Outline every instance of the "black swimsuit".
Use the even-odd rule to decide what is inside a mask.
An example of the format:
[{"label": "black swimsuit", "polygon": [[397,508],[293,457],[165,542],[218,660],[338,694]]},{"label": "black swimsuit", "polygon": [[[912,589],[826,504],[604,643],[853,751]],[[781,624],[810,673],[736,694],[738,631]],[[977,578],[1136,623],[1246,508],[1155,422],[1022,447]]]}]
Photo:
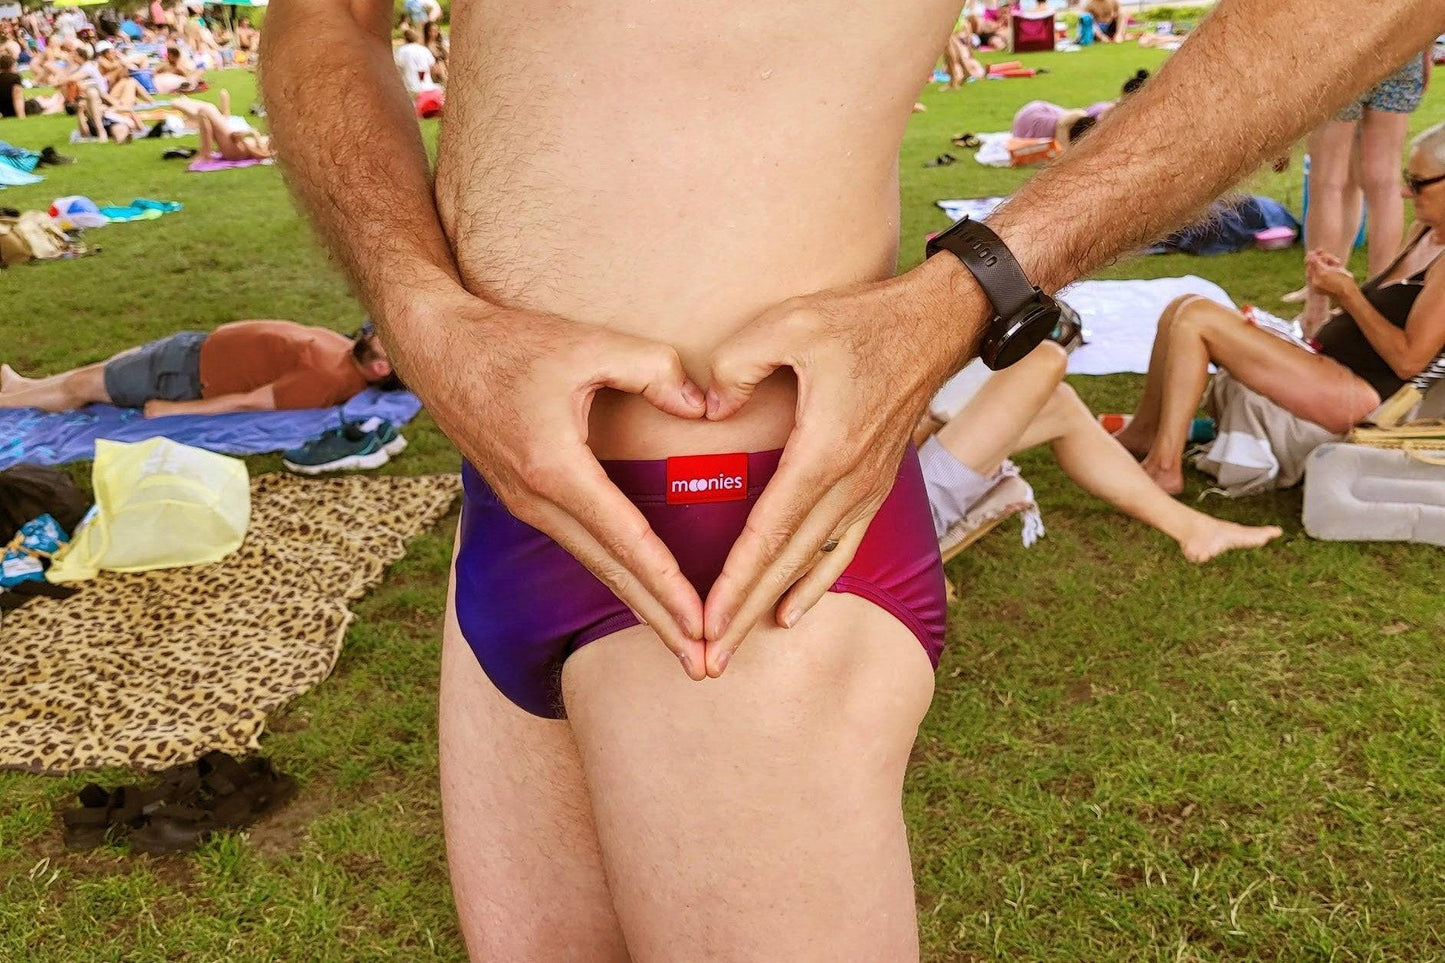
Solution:
[{"label": "black swimsuit", "polygon": [[[1353,317],[1348,312],[1338,311],[1319,331],[1316,340],[1320,353],[1338,362],[1374,387],[1382,400],[1388,399],[1406,383],[1371,345]],[[1386,277],[1409,255],[1430,231],[1421,232],[1377,278],[1366,283],[1361,292],[1369,303],[1391,324],[1403,330],[1416,300],[1423,289],[1426,272],[1435,262],[1400,282],[1380,286],[1379,279]]]}]

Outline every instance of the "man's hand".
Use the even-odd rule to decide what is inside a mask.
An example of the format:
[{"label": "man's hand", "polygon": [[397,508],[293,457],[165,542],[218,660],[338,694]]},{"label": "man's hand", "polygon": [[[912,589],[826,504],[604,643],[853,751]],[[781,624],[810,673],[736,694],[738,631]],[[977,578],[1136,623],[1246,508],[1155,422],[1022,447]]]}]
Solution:
[{"label": "man's hand", "polygon": [[[414,316],[380,328],[405,379],[421,394],[430,414],[516,517],[553,538],[589,569],[662,638],[693,680],[705,678],[701,601],[674,558],[634,504],[612,484],[587,445],[589,411],[596,392],[604,387],[644,396],[660,410],[680,418],[698,419],[704,415],[704,393],[686,377],[677,352],[671,346],[540,313],[499,308],[458,291],[411,310]],[[401,325],[416,331],[429,326],[435,333],[427,339],[394,336]]]},{"label": "man's hand", "polygon": [[155,418],[164,417],[176,413],[174,402],[158,399],[153,399],[144,403],[143,410],[144,418]]},{"label": "man's hand", "polygon": [[1358,290],[1358,285],[1353,275],[1338,257],[1319,249],[1314,249],[1306,256],[1305,265],[1308,284],[1338,302],[1351,291]]},{"label": "man's hand", "polygon": [[940,383],[973,354],[989,305],[960,262],[948,256],[935,258],[895,279],[791,299],[764,313],[717,349],[706,406],[708,419],[724,420],[745,405],[755,386],[779,367],[792,367],[799,381],[796,423],[777,470],[754,507],[706,601],[707,672],[716,678],[756,622],[776,606],[777,624],[790,628],[816,603],[850,563],[869,524],[893,486],[909,437]]}]

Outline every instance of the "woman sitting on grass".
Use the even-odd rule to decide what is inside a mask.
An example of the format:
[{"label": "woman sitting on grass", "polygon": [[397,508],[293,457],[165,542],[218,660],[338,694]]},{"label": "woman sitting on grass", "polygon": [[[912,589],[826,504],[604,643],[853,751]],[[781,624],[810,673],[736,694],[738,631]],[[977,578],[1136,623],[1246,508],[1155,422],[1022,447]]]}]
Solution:
[{"label": "woman sitting on grass", "polygon": [[274,157],[268,136],[257,132],[244,117],[231,115],[229,92],[223,90],[220,94],[221,107],[188,97],[178,97],[173,100],[171,106],[180,111],[197,126],[200,139],[199,158],[205,160],[217,155],[222,159],[231,161],[264,160]]},{"label": "woman sitting on grass", "polygon": [[1316,249],[1305,259],[1309,284],[1328,295],[1340,306],[1310,345],[1251,325],[1242,313],[1203,298],[1187,296],[1172,303],[1161,316],[1143,394],[1133,420],[1115,437],[1143,460],[1143,468],[1167,493],[1176,494],[1183,489],[1182,454],[1191,421],[1207,385],[1210,362],[1292,415],[1336,433],[1346,433],[1445,350],[1445,262],[1438,257],[1445,242],[1445,123],[1430,128],[1415,139],[1405,175],[1419,227],[1392,264],[1362,288],[1337,257]]},{"label": "woman sitting on grass", "polygon": [[[1084,490],[1174,539],[1187,560],[1201,564],[1228,550],[1260,547],[1282,533],[1278,526],[1250,527],[1221,520],[1191,509],[1160,491],[1126,450],[1108,434],[1064,379],[1068,356],[1056,342],[1046,341],[1018,363],[991,375],[968,400],[962,410],[919,445],[919,455],[942,553],[946,557],[971,534],[966,529],[975,507],[1004,480],[1003,461],[1013,454],[1048,443],[1065,474]],[[915,435],[915,442],[927,436],[930,425],[924,424]]]}]

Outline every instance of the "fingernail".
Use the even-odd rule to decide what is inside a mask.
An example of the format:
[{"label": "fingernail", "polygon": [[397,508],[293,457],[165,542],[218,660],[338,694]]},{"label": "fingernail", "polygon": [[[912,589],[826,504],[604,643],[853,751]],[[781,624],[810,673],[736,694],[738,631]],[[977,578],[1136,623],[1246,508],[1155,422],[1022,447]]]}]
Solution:
[{"label": "fingernail", "polygon": [[730,661],[730,652],[724,651],[717,657],[717,670],[720,676]]},{"label": "fingernail", "polygon": [[679,653],[678,657],[685,670],[690,679],[694,676],[693,664],[689,656],[685,653]]},{"label": "fingernail", "polygon": [[695,408],[705,406],[706,400],[702,390],[696,385],[689,381],[685,383],[682,392],[685,399],[689,405]]},{"label": "fingernail", "polygon": [[714,640],[721,638],[725,633],[730,621],[730,617],[726,615],[719,615],[715,621],[714,628],[711,638]]},{"label": "fingernail", "polygon": [[714,390],[709,389],[706,398],[706,414],[709,419],[715,416],[720,406],[720,399]]},{"label": "fingernail", "polygon": [[780,625],[785,628],[792,628],[798,620],[799,614],[796,609],[789,608],[780,615],[779,620]]}]

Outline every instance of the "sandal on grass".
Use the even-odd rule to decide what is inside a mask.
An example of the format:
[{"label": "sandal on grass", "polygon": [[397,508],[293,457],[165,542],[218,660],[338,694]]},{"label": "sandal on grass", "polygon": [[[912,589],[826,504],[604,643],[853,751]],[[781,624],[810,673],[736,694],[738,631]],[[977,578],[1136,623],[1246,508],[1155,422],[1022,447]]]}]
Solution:
[{"label": "sandal on grass", "polygon": [[131,847],[138,852],[160,854],[195,850],[217,832],[245,828],[278,809],[296,794],[297,784],[293,777],[276,773],[269,760],[259,757],[240,762],[224,753],[212,751],[192,765],[203,789],[186,802],[163,806],[151,813],[145,825],[131,835]]},{"label": "sandal on grass", "polygon": [[62,810],[62,818],[64,843],[67,849],[88,849],[100,846],[109,841],[113,823],[114,795],[95,783],[86,785],[78,794],[79,806]]},{"label": "sandal on grass", "polygon": [[957,162],[957,158],[953,155],[949,153],[944,153],[939,155],[931,161],[924,162],[923,167],[940,167],[949,166]]}]

